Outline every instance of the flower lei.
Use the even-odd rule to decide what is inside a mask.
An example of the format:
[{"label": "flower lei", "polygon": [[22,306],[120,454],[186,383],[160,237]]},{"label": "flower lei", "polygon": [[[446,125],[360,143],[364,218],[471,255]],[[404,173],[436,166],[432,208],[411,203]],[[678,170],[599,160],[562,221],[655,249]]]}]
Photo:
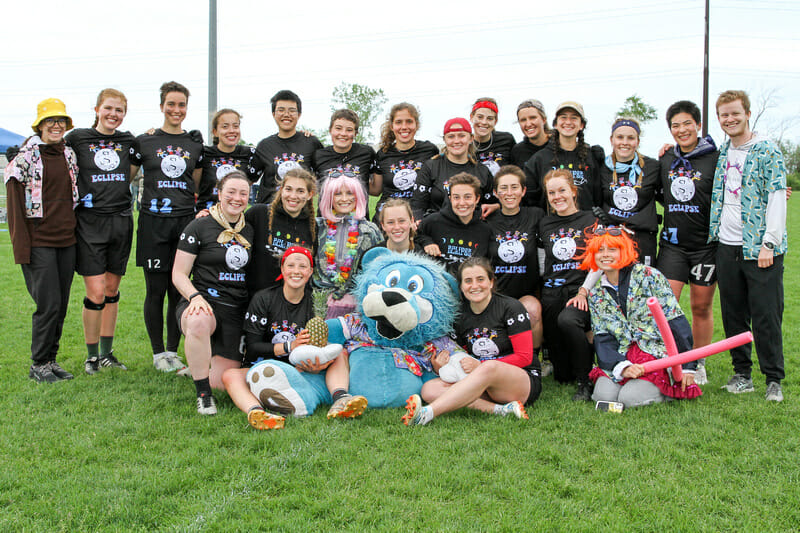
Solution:
[{"label": "flower lei", "polygon": [[329,220],[326,221],[327,225],[327,229],[326,240],[324,246],[324,252],[327,264],[325,268],[326,277],[336,284],[343,284],[349,279],[357,253],[357,247],[359,232],[358,230],[359,222],[355,217],[349,217],[348,228],[348,235],[346,243],[346,254],[341,265],[336,264],[337,223]]}]

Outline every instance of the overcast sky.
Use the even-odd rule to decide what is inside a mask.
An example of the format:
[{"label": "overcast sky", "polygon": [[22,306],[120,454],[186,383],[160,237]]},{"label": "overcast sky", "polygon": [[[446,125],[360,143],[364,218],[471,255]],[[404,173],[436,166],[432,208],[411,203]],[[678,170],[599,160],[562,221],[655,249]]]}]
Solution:
[{"label": "overcast sky", "polygon": [[[626,97],[635,93],[658,110],[659,120],[646,125],[641,150],[652,156],[661,143],[670,139],[664,118],[665,109],[679,98],[700,103],[702,96],[704,1],[583,1],[457,1],[341,2],[310,0],[291,2],[218,0],[218,105],[241,111],[243,139],[254,144],[277,129],[269,112],[269,97],[279,89],[290,88],[303,98],[302,125],[327,129],[331,90],[343,80],[385,90],[389,104],[409,100],[422,110],[422,126],[418,137],[440,143],[443,123],[453,116],[468,116],[473,100],[492,95],[500,104],[499,128],[522,140],[515,119],[516,104],[529,97],[542,100],[550,115],[561,100],[581,101],[588,117],[586,139],[607,149],[610,125]],[[183,0],[113,3],[45,1],[4,3],[0,98],[0,126],[28,136],[38,100],[61,97],[78,127],[91,127],[96,96],[103,87],[115,87],[126,93],[130,105],[123,127],[137,134],[164,121],[159,111],[158,86],[173,78],[192,90],[185,128],[207,132],[208,2]],[[757,129],[779,131],[782,118],[795,116],[793,127],[784,130],[784,137],[800,141],[800,3],[795,0],[711,0],[711,133],[719,143],[723,138],[713,113],[713,102],[719,92],[733,87],[748,90],[754,99],[773,90],[775,107]]]}]

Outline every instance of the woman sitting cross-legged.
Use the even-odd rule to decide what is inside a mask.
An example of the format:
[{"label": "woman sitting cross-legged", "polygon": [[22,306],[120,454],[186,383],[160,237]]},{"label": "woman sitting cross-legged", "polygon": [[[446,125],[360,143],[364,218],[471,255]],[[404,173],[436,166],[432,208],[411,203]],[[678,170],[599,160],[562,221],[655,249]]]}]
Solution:
[{"label": "woman sitting cross-legged", "polygon": [[[532,333],[529,319],[524,307],[517,299],[494,293],[494,275],[489,259],[474,256],[460,265],[458,278],[463,298],[460,316],[456,329],[457,341],[473,356],[461,359],[460,364],[465,376],[455,383],[447,383],[440,377],[427,382],[422,386],[421,396],[430,404],[423,407],[420,396],[415,394],[408,399],[403,420],[406,425],[426,425],[435,417],[462,407],[469,407],[491,414],[513,414],[518,418],[528,418],[524,405],[532,405],[541,392],[540,369],[538,358],[533,358]],[[444,351],[431,358],[431,362],[436,373],[449,362],[450,354]]]},{"label": "woman sitting cross-legged", "polygon": [[665,277],[656,269],[637,263],[634,243],[623,228],[596,226],[589,234],[581,268],[588,270],[600,269],[603,275],[589,293],[589,302],[595,349],[599,366],[591,370],[590,377],[595,383],[592,400],[620,402],[627,408],[662,402],[670,398],[689,399],[703,394],[694,381],[696,361],[683,364],[683,379],[676,383],[666,369],[647,373],[641,364],[666,356],[666,347],[646,302],[649,297],[656,297],[663,309],[680,353],[692,349],[691,329]]}]

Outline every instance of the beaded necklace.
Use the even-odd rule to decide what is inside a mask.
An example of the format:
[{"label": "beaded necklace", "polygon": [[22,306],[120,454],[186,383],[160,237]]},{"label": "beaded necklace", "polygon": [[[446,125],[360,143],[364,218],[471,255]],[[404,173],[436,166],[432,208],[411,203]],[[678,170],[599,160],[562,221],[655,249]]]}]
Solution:
[{"label": "beaded necklace", "polygon": [[341,264],[336,264],[336,254],[337,234],[338,230],[337,223],[326,219],[327,229],[326,238],[324,246],[324,252],[327,264],[325,268],[325,276],[333,283],[339,285],[345,283],[349,278],[357,253],[357,246],[359,233],[358,228],[360,221],[351,215],[348,219],[347,239],[345,245],[345,256]]}]

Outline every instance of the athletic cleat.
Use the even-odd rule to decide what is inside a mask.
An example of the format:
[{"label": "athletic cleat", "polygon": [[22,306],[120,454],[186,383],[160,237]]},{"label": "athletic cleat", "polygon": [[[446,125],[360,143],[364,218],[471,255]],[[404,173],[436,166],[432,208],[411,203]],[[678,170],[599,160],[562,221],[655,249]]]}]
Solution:
[{"label": "athletic cleat", "polygon": [[363,396],[354,396],[347,394],[340,397],[330,408],[327,414],[327,419],[338,418],[354,418],[360,416],[365,410],[367,406],[367,399]]},{"label": "athletic cleat", "polygon": [[590,382],[586,381],[587,382],[578,382],[578,386],[576,391],[572,397],[572,401],[591,401],[592,390],[592,386]]},{"label": "athletic cleat", "polygon": [[783,400],[782,388],[780,383],[776,382],[770,382],[767,386],[766,393],[765,397],[766,401],[782,402]]},{"label": "athletic cleat", "polygon": [[265,412],[265,410],[258,408],[251,410],[248,414],[248,421],[249,425],[258,430],[279,429],[284,428],[285,421],[284,417]]},{"label": "athletic cleat", "polygon": [[721,387],[729,392],[736,394],[743,393],[753,392],[754,390],[752,379],[741,374],[735,374],[729,381],[727,384]]},{"label": "athletic cleat", "polygon": [[502,415],[505,416],[512,414],[517,418],[520,419],[528,420],[529,418],[524,406],[521,402],[517,401],[513,401],[506,404],[502,406]]},{"label": "athletic cleat", "polygon": [[154,355],[154,365],[156,369],[165,372],[175,372],[179,375],[187,375],[188,368],[186,366],[174,352],[162,352],[162,353]]},{"label": "athletic cleat", "polygon": [[55,361],[52,361],[48,363],[52,372],[61,380],[70,380],[74,378],[73,374],[65,370]]},{"label": "athletic cleat", "polygon": [[62,380],[53,371],[49,363],[45,363],[41,364],[32,364],[29,371],[29,378],[39,382],[54,383]]},{"label": "athletic cleat", "polygon": [[116,359],[112,352],[107,355],[103,356],[99,359],[98,363],[100,367],[111,368],[118,368],[122,370],[127,370],[127,367],[122,363]]},{"label": "athletic cleat", "polygon": [[197,412],[202,415],[217,415],[217,409],[214,398],[211,394],[206,394],[204,393],[196,398],[197,406]]},{"label": "athletic cleat", "polygon": [[84,363],[84,369],[87,374],[91,375],[96,374],[99,370],[99,359],[96,357],[86,358],[86,360]]},{"label": "athletic cleat", "polygon": [[418,394],[413,394],[407,399],[405,407],[407,413],[400,418],[406,426],[417,425],[421,424],[422,400]]}]

